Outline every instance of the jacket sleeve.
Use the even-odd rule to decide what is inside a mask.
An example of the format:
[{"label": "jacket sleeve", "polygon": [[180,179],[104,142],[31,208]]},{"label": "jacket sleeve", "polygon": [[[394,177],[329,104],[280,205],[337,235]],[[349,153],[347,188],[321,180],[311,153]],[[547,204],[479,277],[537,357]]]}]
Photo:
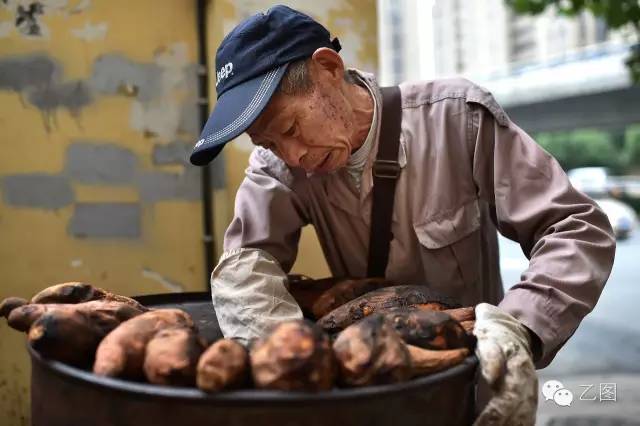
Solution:
[{"label": "jacket sleeve", "polygon": [[296,259],[301,230],[308,222],[303,203],[291,187],[293,183],[293,175],[284,163],[267,150],[257,147],[251,155],[246,175],[236,194],[234,216],[225,234],[224,249],[226,251],[238,248],[252,248],[264,250],[277,260],[285,272],[289,272]]},{"label": "jacket sleeve", "polygon": [[468,112],[468,140],[473,166],[473,175],[481,198],[487,201],[492,208],[493,219],[500,233],[519,244],[530,262],[528,268],[522,272],[520,280],[507,291],[498,306],[515,317],[537,336],[538,345],[534,345],[534,360],[538,369],[547,366],[561,347],[575,331],[581,321],[595,306],[611,271],[615,250],[615,240],[608,218],[592,199],[572,187],[564,171],[555,159],[541,148],[530,136],[510,120],[488,92],[478,88],[467,100]]},{"label": "jacket sleeve", "polygon": [[302,318],[301,309],[288,291],[287,274],[295,261],[301,229],[307,222],[302,204],[290,187],[293,178],[285,165],[273,155],[261,149],[257,149],[252,153],[246,175],[236,194],[234,217],[225,235],[224,252],[211,276],[212,299],[220,329],[225,337],[247,344],[254,339],[262,337],[276,324],[283,321]]}]

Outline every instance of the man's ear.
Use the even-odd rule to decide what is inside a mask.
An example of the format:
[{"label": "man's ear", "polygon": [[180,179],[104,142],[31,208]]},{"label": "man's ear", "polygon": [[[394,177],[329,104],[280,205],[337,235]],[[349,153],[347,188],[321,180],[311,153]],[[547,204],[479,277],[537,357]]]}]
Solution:
[{"label": "man's ear", "polygon": [[339,54],[334,49],[323,47],[316,50],[311,57],[311,61],[313,64],[316,77],[324,76],[324,78],[328,78],[335,82],[339,82],[343,80],[344,72],[344,64]]}]

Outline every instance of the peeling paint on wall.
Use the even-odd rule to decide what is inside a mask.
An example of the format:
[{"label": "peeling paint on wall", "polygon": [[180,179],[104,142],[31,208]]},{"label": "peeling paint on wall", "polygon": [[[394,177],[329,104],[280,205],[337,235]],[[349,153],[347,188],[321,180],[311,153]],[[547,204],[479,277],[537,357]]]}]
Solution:
[{"label": "peeling paint on wall", "polygon": [[137,156],[130,150],[114,144],[106,143],[94,143],[82,141],[76,141],[69,146],[66,153],[65,171],[73,180],[84,184],[117,185],[132,183],[136,172],[137,162]]},{"label": "peeling paint on wall", "polygon": [[74,193],[70,183],[66,177],[62,176],[42,174],[23,174],[21,175],[10,175],[2,177],[2,189],[4,202],[8,205],[16,207],[23,207],[47,209],[58,209],[70,205],[74,200]]},{"label": "peeling paint on wall", "polygon": [[86,84],[81,80],[61,82],[62,70],[59,64],[45,54],[35,54],[15,57],[11,57],[0,59],[0,89],[11,90],[19,93],[23,102],[27,99],[29,103],[36,107],[42,112],[43,122],[46,130],[50,131],[55,123],[55,111],[59,108],[65,109],[78,121],[81,109],[92,102],[90,91]]},{"label": "peeling paint on wall", "polygon": [[33,2],[26,5],[19,4],[16,8],[15,13],[15,25],[18,31],[25,36],[30,37],[37,37],[48,36],[48,29],[40,22],[39,18],[44,12],[44,5],[40,2]]},{"label": "peeling paint on wall", "polygon": [[0,59],[0,89],[18,92],[26,106],[26,101],[41,110],[45,127],[48,132],[56,127],[56,112],[61,109],[67,110],[80,126],[81,110],[101,96],[128,96],[132,98],[130,117],[130,127],[162,142],[169,142],[181,136],[195,139],[200,129],[196,84],[196,65],[188,63],[186,43],[175,43],[156,52],[153,63],[137,63],[120,54],[111,53],[98,57],[94,63],[91,76],[86,80],[64,81],[62,67],[57,61],[43,53],[9,57]]},{"label": "peeling paint on wall", "polygon": [[[46,15],[53,13],[62,14],[68,16],[83,12],[91,5],[91,0],[81,0],[74,5],[69,7],[68,0],[2,0],[0,3],[2,7],[8,10],[13,16],[10,29],[3,27],[6,34],[10,34],[14,28],[23,36],[28,39],[46,39],[50,37],[50,31],[47,25],[42,22],[41,18]],[[0,32],[0,37],[2,36],[2,32]]]},{"label": "peeling paint on wall", "polygon": [[148,102],[157,96],[160,91],[162,70],[158,65],[147,63],[137,63],[120,54],[111,53],[101,56],[94,61],[92,75],[90,79],[90,86],[97,92],[102,94],[113,95],[121,94],[133,96],[140,102]]},{"label": "peeling paint on wall", "polygon": [[67,229],[70,235],[77,238],[84,238],[88,237],[97,238],[139,238],[141,234],[141,208],[139,204],[133,203],[77,203]]},{"label": "peeling paint on wall", "polygon": [[94,25],[86,21],[84,27],[71,29],[71,33],[76,37],[89,42],[99,40],[104,40],[107,34],[108,26],[106,22],[102,22]]},{"label": "peeling paint on wall", "polygon": [[132,128],[165,142],[175,139],[178,134],[183,132],[195,137],[199,131],[199,119],[196,101],[197,96],[196,85],[197,80],[195,71],[197,67],[193,64],[189,64],[187,57],[187,45],[183,43],[174,43],[155,53],[153,63],[138,63],[118,54],[108,54],[97,59],[94,65],[91,81],[92,88],[99,93],[110,95],[123,95],[133,97],[130,121]]}]

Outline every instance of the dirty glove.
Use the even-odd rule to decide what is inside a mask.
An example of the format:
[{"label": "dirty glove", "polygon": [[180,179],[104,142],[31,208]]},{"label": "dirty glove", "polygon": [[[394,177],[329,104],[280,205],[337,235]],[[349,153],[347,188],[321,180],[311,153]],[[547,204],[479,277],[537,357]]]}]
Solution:
[{"label": "dirty glove", "polygon": [[532,359],[530,344],[530,337],[528,331],[519,321],[509,314],[494,306],[486,303],[481,303],[475,308],[476,320],[473,333],[477,338],[476,356],[479,360],[482,374],[492,389],[492,396],[487,405],[474,423],[475,426],[493,425],[526,426],[535,424],[538,385],[536,372]]},{"label": "dirty glove", "polygon": [[233,339],[246,346],[254,339],[264,336],[274,325],[286,320],[303,319],[302,311],[287,289],[287,277],[276,259],[265,251],[258,249],[240,248],[227,251],[221,257],[218,264],[212,273],[211,280],[212,299],[219,325],[224,337]]}]

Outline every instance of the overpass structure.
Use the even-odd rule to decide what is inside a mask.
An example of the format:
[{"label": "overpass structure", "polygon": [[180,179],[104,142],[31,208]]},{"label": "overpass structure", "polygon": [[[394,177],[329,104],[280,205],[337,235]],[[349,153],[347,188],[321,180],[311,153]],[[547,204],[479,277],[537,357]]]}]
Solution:
[{"label": "overpass structure", "polygon": [[640,123],[640,85],[632,85],[627,68],[624,63],[630,52],[631,45],[627,43],[610,42],[586,47],[577,51],[536,64],[513,64],[506,70],[483,76],[470,76],[471,79],[478,82],[490,90],[505,109],[508,115],[522,128],[531,133],[546,131],[559,131],[580,128],[595,128],[617,130],[624,129],[627,125]]}]

